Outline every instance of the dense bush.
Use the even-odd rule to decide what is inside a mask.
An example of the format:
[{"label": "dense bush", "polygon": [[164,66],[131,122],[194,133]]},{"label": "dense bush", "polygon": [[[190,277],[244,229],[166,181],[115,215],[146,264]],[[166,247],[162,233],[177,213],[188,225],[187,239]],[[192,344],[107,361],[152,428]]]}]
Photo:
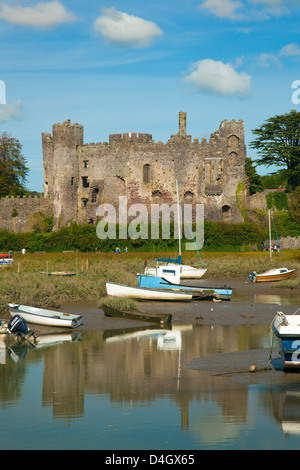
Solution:
[{"label": "dense bush", "polygon": [[[129,251],[146,251],[151,252],[174,251],[178,251],[178,239],[174,235],[174,229],[173,224],[170,231],[170,238],[166,239],[150,239],[151,233],[150,226],[148,227],[149,239],[143,239],[139,238],[135,240],[131,238],[121,240],[117,239],[109,239],[101,240],[97,237],[95,225],[86,225],[80,226],[73,223],[71,226],[63,228],[56,232],[36,233],[12,233],[6,230],[0,231],[0,251],[21,251],[22,248],[26,248],[30,252],[37,252],[41,251],[52,252],[73,251],[86,252],[94,252],[97,250],[103,252],[113,252],[117,246],[124,252],[126,246]],[[259,227],[253,224],[246,223],[240,224],[233,224],[205,222],[204,227],[204,245],[203,250],[212,251],[217,251],[223,248],[227,250],[235,250],[251,248],[255,243],[260,244],[262,240],[267,239],[267,227]],[[282,231],[286,224],[295,226],[291,220],[277,218],[279,233],[283,235]],[[192,242],[183,237],[182,244],[183,251],[185,246],[185,242]],[[288,228],[289,234],[291,235],[291,227]]]}]

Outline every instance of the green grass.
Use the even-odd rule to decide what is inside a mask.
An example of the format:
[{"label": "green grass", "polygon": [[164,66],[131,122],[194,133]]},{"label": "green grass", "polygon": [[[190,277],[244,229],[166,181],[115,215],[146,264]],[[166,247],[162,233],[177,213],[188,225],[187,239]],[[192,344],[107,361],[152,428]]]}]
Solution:
[{"label": "green grass", "polygon": [[[88,254],[72,253],[37,254],[14,255],[14,264],[10,267],[0,268],[0,312],[7,312],[7,303],[14,302],[41,307],[58,308],[64,301],[79,302],[94,302],[100,305],[106,295],[105,281],[120,283],[134,286],[138,285],[136,274],[142,271],[146,258],[149,266],[155,266],[155,257],[167,257],[171,253],[123,253],[119,254],[109,253]],[[238,279],[245,280],[252,271],[262,272],[273,267],[283,266],[297,269],[296,275],[293,279],[280,282],[280,287],[286,286],[292,289],[299,288],[300,284],[300,250],[285,251],[283,256],[277,253],[270,259],[268,252],[219,253],[211,252],[201,254],[202,260],[208,269],[205,277],[212,279]],[[202,266],[196,252],[184,252],[183,257],[184,263],[196,266]],[[68,271],[75,272],[76,276],[66,277],[47,276],[40,273],[47,271]],[[170,255],[176,257],[176,252]]]}]

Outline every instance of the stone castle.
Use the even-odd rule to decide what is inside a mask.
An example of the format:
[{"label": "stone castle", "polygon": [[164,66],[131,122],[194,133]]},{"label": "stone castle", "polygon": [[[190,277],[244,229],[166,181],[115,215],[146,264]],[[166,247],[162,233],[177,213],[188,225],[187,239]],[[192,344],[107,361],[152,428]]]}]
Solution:
[{"label": "stone castle", "polygon": [[127,208],[139,202],[149,209],[151,204],[161,205],[165,203],[170,207],[177,202],[176,185],[177,180],[180,202],[184,204],[191,204],[194,209],[197,204],[204,204],[204,215],[206,220],[231,222],[235,223],[244,221],[243,209],[266,208],[265,197],[256,194],[248,198],[248,180],[245,174],[246,147],[244,140],[244,124],[242,120],[223,121],[218,130],[212,133],[209,140],[193,138],[186,133],[186,112],[179,112],[179,130],[166,143],[155,142],[150,134],[136,133],[113,134],[109,136],[109,142],[84,144],[83,126],[66,121],[61,124],[53,124],[52,134],[42,133],[43,166],[44,170],[44,195],[32,197],[7,197],[0,199],[0,229],[7,229],[13,232],[30,232],[38,220],[44,217],[54,217],[54,231],[74,221],[79,224],[97,223],[97,209],[100,204],[113,204],[118,215],[119,196],[127,196]]},{"label": "stone castle", "polygon": [[52,134],[42,133],[44,173],[44,198],[53,204],[54,230],[66,225],[71,221],[75,221],[79,224],[96,223],[96,211],[99,204],[110,203],[117,209],[119,202],[119,196],[127,196],[128,207],[137,203],[146,205],[166,203],[170,206],[176,202],[176,180],[179,188],[179,197],[182,204],[204,204],[205,219],[215,221],[242,222],[243,218],[239,208],[237,192],[241,198],[246,196],[247,179],[245,175],[245,165],[246,149],[244,139],[244,121],[223,121],[217,131],[212,134],[209,140],[192,139],[186,132],[186,112],[179,112],[179,131],[165,143],[155,142],[150,134],[136,133],[113,134],[109,136],[109,142],[84,144],[83,126],[66,121],[61,124],[54,124]]}]

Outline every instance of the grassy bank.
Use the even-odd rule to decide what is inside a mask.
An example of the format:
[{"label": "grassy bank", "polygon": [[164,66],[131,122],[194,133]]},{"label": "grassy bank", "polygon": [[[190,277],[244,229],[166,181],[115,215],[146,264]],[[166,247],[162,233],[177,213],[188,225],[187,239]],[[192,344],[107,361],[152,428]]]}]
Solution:
[{"label": "grassy bank", "polygon": [[[136,273],[141,271],[146,259],[149,266],[155,266],[155,258],[158,254],[148,253],[123,253],[119,254],[109,253],[88,254],[78,253],[37,254],[14,255],[14,265],[0,269],[0,306],[1,312],[7,312],[7,303],[13,302],[42,307],[58,307],[63,301],[82,302],[90,301],[99,303],[106,294],[105,282],[108,281],[131,285],[138,285]],[[270,258],[268,252],[246,253],[206,253],[202,255],[202,260],[208,269],[205,277],[212,279],[238,279],[245,280],[252,270],[260,272],[270,268],[284,266],[297,269],[296,275],[292,280],[280,282],[280,286],[287,286],[291,288],[300,288],[300,250],[296,251],[286,251],[283,256],[276,253]],[[196,266],[201,266],[200,260],[194,252],[186,252],[183,257],[184,263]],[[71,277],[64,277],[46,276],[40,272],[50,271],[71,271],[77,274]],[[160,257],[169,256],[171,253],[160,253]]]}]

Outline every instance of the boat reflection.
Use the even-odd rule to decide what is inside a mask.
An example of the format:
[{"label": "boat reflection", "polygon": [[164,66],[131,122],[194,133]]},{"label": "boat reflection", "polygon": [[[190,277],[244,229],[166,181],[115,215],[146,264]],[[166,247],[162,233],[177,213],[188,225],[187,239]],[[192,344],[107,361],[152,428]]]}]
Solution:
[{"label": "boat reflection", "polygon": [[[8,356],[0,369],[0,407],[6,404],[18,406],[23,393],[27,376],[29,382],[33,370],[40,374],[39,380],[27,384],[28,390],[41,384],[41,408],[50,407],[54,419],[68,422],[85,417],[85,410],[91,408],[85,404],[95,398],[95,408],[100,415],[102,402],[105,410],[118,408],[131,410],[142,407],[152,408],[163,399],[168,400],[175,413],[177,425],[181,430],[188,430],[202,442],[211,442],[211,433],[218,434],[212,424],[216,424],[218,429],[224,429],[233,440],[246,425],[252,426],[253,410],[250,405],[248,386],[230,381],[222,374],[210,374],[204,370],[188,368],[188,364],[196,358],[212,358],[217,355],[269,347],[269,327],[261,325],[237,326],[173,325],[172,328],[143,327],[89,332],[44,336],[36,348],[13,347],[8,350]],[[300,392],[292,392],[288,389],[281,393],[266,387],[261,394],[266,415],[270,415],[271,395],[274,424],[282,422],[283,433],[290,429],[300,429],[297,408],[300,403]],[[210,413],[212,409],[214,414],[212,419]],[[36,364],[42,365],[36,369]]]},{"label": "boat reflection", "polygon": [[280,428],[287,437],[291,434],[295,434],[300,435],[300,393],[299,388],[291,388],[282,388],[279,393],[275,393],[272,397],[272,409],[273,415],[277,422]]}]

